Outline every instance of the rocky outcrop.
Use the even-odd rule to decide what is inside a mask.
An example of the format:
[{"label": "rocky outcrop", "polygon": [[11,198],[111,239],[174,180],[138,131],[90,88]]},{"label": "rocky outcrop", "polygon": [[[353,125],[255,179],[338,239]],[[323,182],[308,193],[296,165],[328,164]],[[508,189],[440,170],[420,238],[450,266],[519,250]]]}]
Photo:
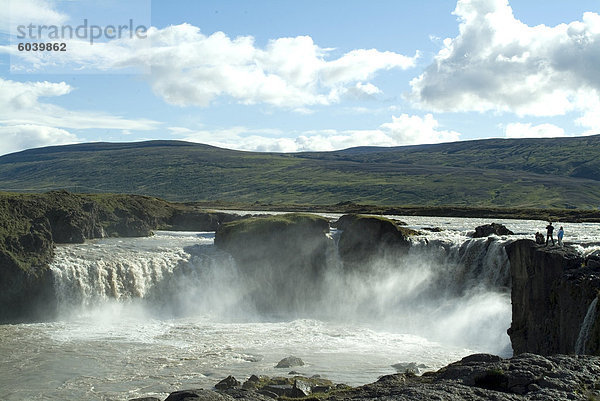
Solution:
[{"label": "rocky outcrop", "polygon": [[329,250],[333,243],[328,236],[329,228],[329,219],[316,215],[297,213],[247,218],[222,224],[216,232],[215,241],[217,248],[230,254],[236,261],[246,283],[245,287],[250,289],[246,296],[248,303],[263,312],[302,312],[303,308],[318,300],[323,294],[321,288]]},{"label": "rocky outcrop", "polygon": [[246,218],[223,224],[217,229],[215,237],[215,245],[221,249],[230,253],[238,262],[251,262],[262,260],[281,262],[286,260],[307,257],[312,258],[314,253],[322,248],[327,242],[326,235],[329,231],[329,223],[327,219],[317,215],[298,213],[290,213],[288,214],[263,216]]},{"label": "rocky outcrop", "polygon": [[[541,246],[530,240],[517,240],[506,247],[511,266],[512,293],[512,322],[509,333],[515,354],[529,352],[544,355],[548,355],[560,353],[571,354],[576,352],[576,347],[584,320],[593,300],[597,298],[600,290],[600,270],[586,265],[586,259],[574,249],[568,246],[562,248]],[[589,331],[581,341],[585,341],[585,348],[578,351],[589,354],[600,355],[600,319],[596,311]]]},{"label": "rocky outcrop", "polygon": [[409,236],[416,234],[416,231],[400,226],[393,220],[381,217],[362,215],[343,215],[335,224],[338,229],[342,230],[338,246],[339,254],[346,267],[353,268],[359,268],[366,263],[375,259],[400,257],[410,247]]},{"label": "rocky outcrop", "polygon": [[549,401],[572,400],[589,400],[600,395],[600,358],[591,356],[577,357],[560,355],[547,357],[530,354],[524,354],[508,359],[502,359],[496,356],[483,354],[469,356],[438,371],[418,376],[410,374],[397,374],[383,377],[375,383],[331,395],[328,399],[334,401],[347,399],[360,400],[394,400],[405,401],[438,399],[443,400],[467,400],[478,401],[488,400],[507,401],[528,400]]},{"label": "rocky outcrop", "polygon": [[595,356],[576,356],[558,355],[546,357],[532,354],[522,354],[509,359],[487,354],[474,354],[466,357],[435,372],[426,372],[420,377],[411,372],[383,376],[377,382],[354,388],[342,385],[335,385],[327,380],[302,377],[286,378],[273,378],[252,376],[242,387],[229,387],[223,390],[186,390],[173,393],[164,401],[189,400],[228,400],[263,401],[275,399],[304,398],[310,396],[312,400],[326,399],[331,401],[356,400],[383,400],[414,401],[431,400],[460,401],[464,400],[479,401],[529,401],[596,400],[600,395],[600,358]]},{"label": "rocky outcrop", "polygon": [[502,236],[507,235],[514,235],[514,233],[503,225],[498,223],[492,223],[490,224],[483,225],[475,228],[475,232],[472,237],[475,238],[481,238],[486,237],[492,235]]}]

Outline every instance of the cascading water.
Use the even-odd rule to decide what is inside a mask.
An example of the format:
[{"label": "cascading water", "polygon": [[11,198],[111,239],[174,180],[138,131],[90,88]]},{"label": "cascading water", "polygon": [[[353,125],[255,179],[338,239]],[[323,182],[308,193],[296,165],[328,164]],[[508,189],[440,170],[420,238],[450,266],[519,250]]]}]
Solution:
[{"label": "cascading water", "polygon": [[301,318],[335,322],[355,322],[390,331],[419,335],[430,339],[502,354],[510,354],[509,341],[504,331],[510,325],[509,268],[503,241],[497,238],[471,239],[459,243],[451,240],[428,240],[424,237],[414,239],[407,256],[397,260],[377,260],[361,271],[345,271],[337,253],[336,240],[331,238],[327,263],[318,280],[300,271],[287,271],[282,267],[259,265],[250,272],[241,272],[230,256],[215,249],[212,234],[186,236],[163,232],[153,239],[121,240],[104,240],[89,244],[62,247],[57,250],[56,262],[52,266],[60,310],[64,313],[88,311],[113,302],[141,304],[152,317],[202,316],[208,314],[224,319],[255,321],[291,320]]},{"label": "cascading water", "polygon": [[81,306],[90,307],[111,299],[124,300],[146,297],[151,289],[172,275],[174,270],[178,265],[186,260],[185,252],[174,250],[161,250],[154,252],[145,252],[134,249],[123,249],[120,253],[106,252],[100,245],[94,248],[85,250],[86,257],[81,257],[82,249],[62,247],[58,250],[56,260],[51,267],[54,277],[56,293],[61,308]]},{"label": "cascading water", "polygon": [[598,296],[590,303],[584,319],[582,323],[575,347],[575,354],[580,355],[585,354],[587,342],[589,338],[590,332],[596,318],[596,312],[598,301]]}]

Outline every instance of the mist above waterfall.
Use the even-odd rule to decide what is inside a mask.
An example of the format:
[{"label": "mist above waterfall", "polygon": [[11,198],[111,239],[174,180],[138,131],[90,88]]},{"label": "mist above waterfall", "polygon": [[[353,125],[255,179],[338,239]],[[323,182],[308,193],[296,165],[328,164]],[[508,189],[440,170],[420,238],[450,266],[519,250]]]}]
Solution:
[{"label": "mist above waterfall", "polygon": [[243,271],[230,255],[214,248],[212,234],[192,234],[160,233],[156,237],[147,239],[106,239],[87,244],[59,248],[53,268],[56,289],[62,316],[87,314],[97,319],[118,319],[123,316],[166,318],[192,316],[209,316],[220,321],[264,322],[309,319],[360,325],[397,333],[409,333],[444,343],[501,354],[510,354],[509,340],[505,333],[510,323],[510,307],[508,262],[501,241],[497,239],[472,239],[459,243],[441,240],[428,241],[423,238],[415,240],[404,258],[399,259],[383,258],[370,261],[359,269],[346,270],[337,253],[336,237],[327,242],[327,266],[316,275],[297,269],[286,269],[290,261],[256,263]]}]

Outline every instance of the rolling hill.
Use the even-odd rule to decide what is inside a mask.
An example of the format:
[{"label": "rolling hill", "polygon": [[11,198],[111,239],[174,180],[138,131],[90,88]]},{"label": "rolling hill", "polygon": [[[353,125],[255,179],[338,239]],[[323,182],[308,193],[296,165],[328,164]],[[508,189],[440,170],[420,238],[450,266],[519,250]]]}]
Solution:
[{"label": "rolling hill", "polygon": [[349,201],[381,205],[410,205],[433,206],[447,205],[480,207],[579,208],[587,209],[600,207],[600,136],[542,139],[494,139],[386,148],[362,147],[330,152],[313,152],[289,154],[244,152],[179,141],[153,141],[133,143],[92,143],[32,149],[0,157],[0,191],[43,192],[55,189],[66,189],[73,192],[145,194],[175,201],[232,201],[244,203],[329,205]]}]

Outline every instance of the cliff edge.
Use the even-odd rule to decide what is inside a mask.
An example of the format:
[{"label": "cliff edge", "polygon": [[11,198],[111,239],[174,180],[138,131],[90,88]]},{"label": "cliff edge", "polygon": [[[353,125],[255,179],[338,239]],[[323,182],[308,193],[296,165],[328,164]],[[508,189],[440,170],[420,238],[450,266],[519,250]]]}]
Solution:
[{"label": "cliff edge", "polygon": [[508,331],[515,354],[534,353],[543,355],[562,354],[587,354],[600,355],[600,321],[597,306],[600,287],[600,269],[589,259],[584,258],[576,249],[569,246],[561,247],[547,247],[535,244],[533,240],[518,240],[506,246],[511,267],[512,293],[512,324]]}]

